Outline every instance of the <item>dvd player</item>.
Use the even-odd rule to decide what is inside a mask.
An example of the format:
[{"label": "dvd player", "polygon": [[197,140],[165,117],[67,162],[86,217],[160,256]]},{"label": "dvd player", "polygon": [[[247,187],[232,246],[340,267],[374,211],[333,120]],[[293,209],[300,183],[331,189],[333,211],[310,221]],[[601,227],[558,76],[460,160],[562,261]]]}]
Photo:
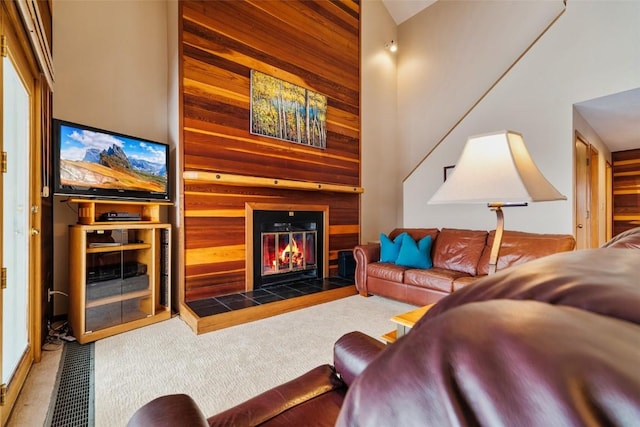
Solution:
[{"label": "dvd player", "polygon": [[104,213],[100,215],[100,221],[139,221],[141,218],[139,213],[123,212],[109,211]]}]

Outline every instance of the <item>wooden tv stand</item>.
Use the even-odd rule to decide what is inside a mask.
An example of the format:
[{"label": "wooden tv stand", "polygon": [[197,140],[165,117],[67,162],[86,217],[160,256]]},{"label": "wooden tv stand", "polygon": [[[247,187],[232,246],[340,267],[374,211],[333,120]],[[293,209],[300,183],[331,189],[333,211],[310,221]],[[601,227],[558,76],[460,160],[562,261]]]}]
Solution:
[{"label": "wooden tv stand", "polygon": [[[171,318],[171,225],[160,223],[160,206],[164,202],[107,201],[71,199],[78,204],[78,224],[69,226],[69,321],[75,338],[82,344]],[[136,213],[140,215],[141,220],[113,221],[99,221],[100,214],[111,211]]]}]

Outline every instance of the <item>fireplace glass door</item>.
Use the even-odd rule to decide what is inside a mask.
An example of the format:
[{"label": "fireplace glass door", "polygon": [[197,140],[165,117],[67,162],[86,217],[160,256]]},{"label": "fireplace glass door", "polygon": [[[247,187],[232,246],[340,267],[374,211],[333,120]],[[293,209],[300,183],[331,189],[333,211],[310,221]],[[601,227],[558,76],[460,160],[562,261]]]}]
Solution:
[{"label": "fireplace glass door", "polygon": [[325,247],[324,236],[323,211],[253,210],[253,214],[251,262],[253,266],[253,289],[258,289],[266,286],[304,281],[323,277],[323,268]]},{"label": "fireplace glass door", "polygon": [[314,231],[291,232],[265,232],[261,233],[262,248],[262,276],[287,273],[299,271],[312,270],[317,268],[316,259],[316,245],[317,237],[315,229]]}]

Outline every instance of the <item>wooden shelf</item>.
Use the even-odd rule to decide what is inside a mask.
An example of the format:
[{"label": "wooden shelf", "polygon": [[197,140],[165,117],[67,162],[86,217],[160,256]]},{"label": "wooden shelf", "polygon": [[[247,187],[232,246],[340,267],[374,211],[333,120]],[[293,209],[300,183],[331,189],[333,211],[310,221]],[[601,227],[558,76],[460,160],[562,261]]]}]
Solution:
[{"label": "wooden shelf", "polygon": [[123,301],[139,298],[149,297],[151,295],[151,291],[149,289],[145,289],[145,290],[129,292],[124,294],[121,294],[103,298],[92,300],[86,303],[85,308],[91,308],[98,307],[104,305],[113,303]]},{"label": "wooden shelf", "polygon": [[118,251],[123,251],[143,249],[147,249],[151,247],[151,245],[147,243],[139,243],[135,244],[113,245],[105,246],[89,247],[86,249],[86,253],[102,253]]},{"label": "wooden shelf", "polygon": [[622,214],[618,215],[614,215],[613,219],[615,220],[613,221],[639,221],[640,219],[640,214]]},{"label": "wooden shelf", "polygon": [[[171,202],[157,201],[149,201],[105,200],[82,199],[78,198],[70,198],[68,202],[78,204],[78,223],[87,225],[98,224],[111,224],[124,225],[134,223],[160,223],[160,206],[168,206],[173,204]],[[139,221],[100,221],[100,215],[113,211],[137,214],[141,217]]]},{"label": "wooden shelf", "polygon": [[212,183],[235,186],[262,187],[278,188],[308,191],[326,191],[346,193],[354,193],[358,194],[364,192],[363,187],[323,183],[299,181],[283,179],[249,176],[197,171],[184,171],[183,178],[188,181]]}]

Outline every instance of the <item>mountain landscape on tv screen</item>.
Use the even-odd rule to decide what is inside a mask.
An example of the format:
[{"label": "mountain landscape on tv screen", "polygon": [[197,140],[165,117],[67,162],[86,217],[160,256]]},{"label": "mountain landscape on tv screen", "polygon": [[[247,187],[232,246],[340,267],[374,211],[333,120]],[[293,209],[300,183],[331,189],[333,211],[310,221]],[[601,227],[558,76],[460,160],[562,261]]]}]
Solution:
[{"label": "mountain landscape on tv screen", "polygon": [[167,172],[165,163],[157,163],[138,158],[130,158],[120,146],[113,144],[107,149],[87,148],[81,161],[60,158],[60,181],[62,185],[75,188],[83,188],[87,187],[118,190],[128,190],[161,193],[166,192],[167,182]]}]

